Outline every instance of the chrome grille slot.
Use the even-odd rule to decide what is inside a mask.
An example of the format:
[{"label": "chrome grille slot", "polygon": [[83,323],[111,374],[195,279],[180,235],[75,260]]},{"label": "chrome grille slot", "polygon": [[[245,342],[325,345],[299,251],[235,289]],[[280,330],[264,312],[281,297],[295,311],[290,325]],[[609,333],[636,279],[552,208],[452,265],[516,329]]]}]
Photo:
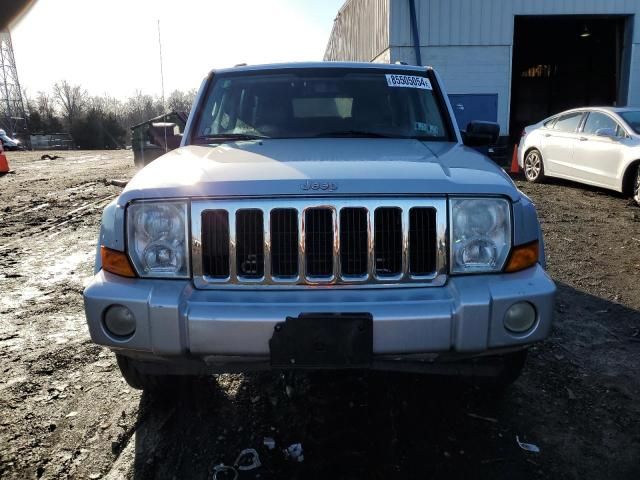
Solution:
[{"label": "chrome grille slot", "polygon": [[236,270],[238,277],[253,279],[264,277],[264,240],[263,211],[256,209],[244,209],[236,211]]},{"label": "chrome grille slot", "polygon": [[299,243],[298,220],[298,213],[296,209],[283,208],[281,209],[273,209],[270,213],[271,259],[271,273],[273,277],[286,278],[296,277],[298,274],[298,247]]},{"label": "chrome grille slot", "polygon": [[229,223],[228,212],[225,210],[209,210],[202,213],[202,241],[205,246],[202,253],[203,272],[205,276],[218,279],[230,277],[230,260]]},{"label": "chrome grille slot", "polygon": [[368,213],[366,208],[343,208],[340,212],[340,249],[341,273],[343,277],[354,276],[366,276],[368,272]]},{"label": "chrome grille slot", "polygon": [[305,211],[305,273],[308,278],[319,277],[331,277],[333,273],[334,254],[333,256],[334,241],[333,210],[326,208],[312,208]]},{"label": "chrome grille slot", "polygon": [[432,208],[411,208],[409,215],[409,270],[412,275],[422,276],[430,274],[435,271],[436,265],[436,258],[435,251],[432,247],[435,241],[436,235],[436,211]]},{"label": "chrome grille slot", "polygon": [[191,255],[194,287],[199,288],[299,288],[307,286],[400,287],[404,285],[436,286],[445,284],[447,276],[447,200],[443,198],[420,197],[342,198],[324,196],[315,198],[295,197],[269,199],[253,198],[227,199],[195,199],[191,201]]},{"label": "chrome grille slot", "polygon": [[403,238],[402,221],[402,213],[401,209],[394,207],[384,207],[375,209],[375,236],[374,240],[375,272],[378,277],[389,276],[395,276],[402,273],[402,261],[403,251],[402,242]]}]

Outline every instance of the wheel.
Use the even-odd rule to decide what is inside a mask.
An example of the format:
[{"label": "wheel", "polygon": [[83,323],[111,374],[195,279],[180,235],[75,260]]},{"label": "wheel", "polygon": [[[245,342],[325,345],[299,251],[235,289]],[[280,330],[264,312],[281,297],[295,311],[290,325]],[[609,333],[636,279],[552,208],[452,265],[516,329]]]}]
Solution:
[{"label": "wheel", "polygon": [[133,388],[141,390],[154,391],[166,391],[175,388],[179,383],[180,377],[173,375],[167,375],[145,374],[140,372],[136,365],[136,361],[120,354],[116,354],[117,363],[122,375],[128,384]]},{"label": "wheel", "polygon": [[636,168],[636,172],[635,179],[633,186],[633,199],[639,206],[640,204],[640,164],[638,164]]},{"label": "wheel", "polygon": [[524,170],[525,176],[527,180],[533,183],[539,183],[543,181],[545,177],[544,172],[544,167],[541,153],[536,149],[531,149],[526,155],[524,161]]}]

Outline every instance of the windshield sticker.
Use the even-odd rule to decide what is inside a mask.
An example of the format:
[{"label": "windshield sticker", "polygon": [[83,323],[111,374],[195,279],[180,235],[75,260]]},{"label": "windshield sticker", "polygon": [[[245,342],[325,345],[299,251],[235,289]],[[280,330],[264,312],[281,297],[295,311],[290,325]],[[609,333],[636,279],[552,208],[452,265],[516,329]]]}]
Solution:
[{"label": "windshield sticker", "polygon": [[427,127],[427,131],[430,135],[435,136],[439,136],[440,134],[440,129],[439,127],[435,125],[429,124]]},{"label": "windshield sticker", "polygon": [[432,90],[431,82],[426,78],[418,76],[401,75],[389,74],[385,74],[388,86],[393,87],[416,88],[421,89]]},{"label": "windshield sticker", "polygon": [[440,130],[438,126],[421,122],[417,122],[416,121],[415,126],[416,131],[423,132],[424,132],[431,136],[438,136],[439,134],[439,130]]}]

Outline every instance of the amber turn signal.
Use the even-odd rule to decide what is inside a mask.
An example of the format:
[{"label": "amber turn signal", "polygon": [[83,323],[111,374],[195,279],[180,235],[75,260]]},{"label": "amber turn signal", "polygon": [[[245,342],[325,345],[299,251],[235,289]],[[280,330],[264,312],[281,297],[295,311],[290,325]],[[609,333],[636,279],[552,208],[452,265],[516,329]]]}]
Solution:
[{"label": "amber turn signal", "polygon": [[513,247],[508,261],[504,270],[506,272],[516,272],[533,266],[538,262],[539,256],[539,245],[538,241],[534,241],[534,242],[519,246]]},{"label": "amber turn signal", "polygon": [[103,270],[118,275],[126,277],[136,277],[136,273],[133,269],[127,256],[125,253],[114,250],[101,246],[101,257]]}]

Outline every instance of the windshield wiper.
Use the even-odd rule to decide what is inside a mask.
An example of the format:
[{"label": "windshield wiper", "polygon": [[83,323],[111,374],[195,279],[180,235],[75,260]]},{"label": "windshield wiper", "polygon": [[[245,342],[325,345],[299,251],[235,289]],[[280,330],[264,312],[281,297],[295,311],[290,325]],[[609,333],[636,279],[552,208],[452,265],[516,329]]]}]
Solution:
[{"label": "windshield wiper", "polygon": [[375,132],[368,131],[354,130],[340,130],[338,131],[334,131],[324,132],[313,136],[316,137],[350,137],[373,138],[403,138],[396,135],[387,134]]},{"label": "windshield wiper", "polygon": [[223,141],[246,140],[257,140],[271,138],[269,137],[260,135],[243,133],[222,133],[218,134],[214,134],[197,136],[195,139],[201,141],[205,140],[213,143]]}]

